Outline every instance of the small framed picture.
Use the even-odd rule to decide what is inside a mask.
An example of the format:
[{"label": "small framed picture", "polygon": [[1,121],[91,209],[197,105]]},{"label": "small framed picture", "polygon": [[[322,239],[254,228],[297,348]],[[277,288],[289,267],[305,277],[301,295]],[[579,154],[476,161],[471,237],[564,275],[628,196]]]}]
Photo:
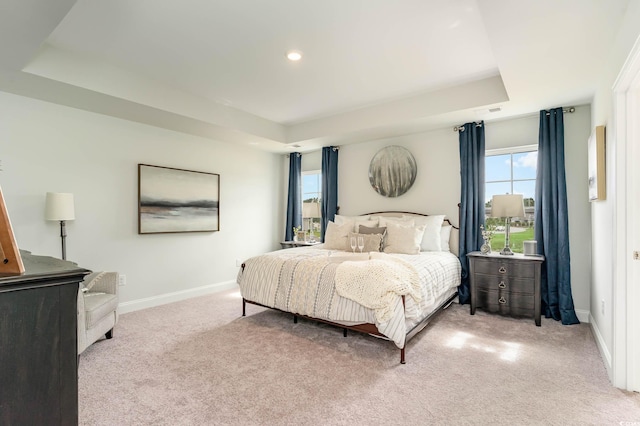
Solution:
[{"label": "small framed picture", "polygon": [[588,141],[588,147],[589,201],[597,201],[606,199],[606,173],[605,169],[606,155],[605,130],[605,126],[597,126]]}]

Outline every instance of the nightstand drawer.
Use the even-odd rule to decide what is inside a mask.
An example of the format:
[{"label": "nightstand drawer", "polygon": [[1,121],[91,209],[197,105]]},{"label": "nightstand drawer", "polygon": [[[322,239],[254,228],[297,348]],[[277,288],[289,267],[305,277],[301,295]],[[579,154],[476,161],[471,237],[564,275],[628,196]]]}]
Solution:
[{"label": "nightstand drawer", "polygon": [[528,316],[534,315],[534,294],[528,294],[514,293],[503,291],[491,291],[477,289],[477,306],[491,312],[496,312],[507,315]]},{"label": "nightstand drawer", "polygon": [[505,276],[516,276],[520,278],[529,278],[533,279],[535,276],[535,265],[530,262],[510,261],[505,261],[498,259],[475,259],[475,273],[481,274]]},{"label": "nightstand drawer", "polygon": [[527,294],[534,295],[535,289],[535,279],[527,279],[511,278],[507,276],[485,275],[477,273],[474,278],[475,284],[478,290],[502,290]]}]

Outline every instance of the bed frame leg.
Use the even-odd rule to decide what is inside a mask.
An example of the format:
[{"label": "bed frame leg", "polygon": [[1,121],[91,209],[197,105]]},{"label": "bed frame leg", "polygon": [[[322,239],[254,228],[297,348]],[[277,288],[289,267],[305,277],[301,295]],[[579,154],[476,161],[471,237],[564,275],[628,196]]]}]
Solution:
[{"label": "bed frame leg", "polygon": [[295,315],[293,316],[294,324],[297,324],[298,323],[298,319],[297,315]]},{"label": "bed frame leg", "polygon": [[243,297],[242,301],[243,303],[242,311],[242,315],[243,317],[246,316],[246,301]]},{"label": "bed frame leg", "polygon": [[400,363],[402,364],[406,364],[405,357],[405,348],[403,347],[400,351],[401,358]]},{"label": "bed frame leg", "polygon": [[348,329],[344,328],[343,329],[343,336],[346,337],[347,337],[347,335]]}]

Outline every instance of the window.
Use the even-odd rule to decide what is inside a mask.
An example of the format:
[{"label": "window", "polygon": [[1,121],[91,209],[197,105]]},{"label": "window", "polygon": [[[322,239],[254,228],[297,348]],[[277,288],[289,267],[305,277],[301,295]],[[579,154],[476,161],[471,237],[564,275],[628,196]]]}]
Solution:
[{"label": "window", "polygon": [[490,217],[491,209],[491,200],[494,194],[523,194],[525,211],[525,218],[512,218],[510,241],[512,250],[519,253],[523,252],[523,241],[534,239],[534,205],[537,162],[537,145],[522,147],[487,151],[485,155],[485,202],[486,224],[496,226],[496,232],[491,241],[492,250],[499,251],[505,246],[504,219]]},{"label": "window", "polygon": [[321,190],[322,186],[321,179],[321,170],[312,171],[302,172],[302,196],[303,226],[303,230],[307,231],[310,230],[312,235],[314,235],[318,238],[320,237],[321,229],[321,214],[320,210]]}]

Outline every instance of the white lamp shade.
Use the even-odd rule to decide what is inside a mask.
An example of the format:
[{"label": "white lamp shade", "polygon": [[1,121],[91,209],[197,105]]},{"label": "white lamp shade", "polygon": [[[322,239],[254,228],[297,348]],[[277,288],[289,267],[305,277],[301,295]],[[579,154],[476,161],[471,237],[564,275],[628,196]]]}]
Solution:
[{"label": "white lamp shade", "polygon": [[523,194],[506,194],[504,195],[494,195],[492,199],[491,210],[491,217],[509,218],[516,217],[523,218],[525,217],[523,200]]},{"label": "white lamp shade", "polygon": [[73,193],[57,193],[47,192],[46,196],[45,217],[46,220],[55,220],[59,221],[64,220],[75,220]]},{"label": "white lamp shade", "polygon": [[302,207],[302,217],[305,218],[317,218],[321,217],[320,207],[320,203],[316,202],[303,202]]}]

